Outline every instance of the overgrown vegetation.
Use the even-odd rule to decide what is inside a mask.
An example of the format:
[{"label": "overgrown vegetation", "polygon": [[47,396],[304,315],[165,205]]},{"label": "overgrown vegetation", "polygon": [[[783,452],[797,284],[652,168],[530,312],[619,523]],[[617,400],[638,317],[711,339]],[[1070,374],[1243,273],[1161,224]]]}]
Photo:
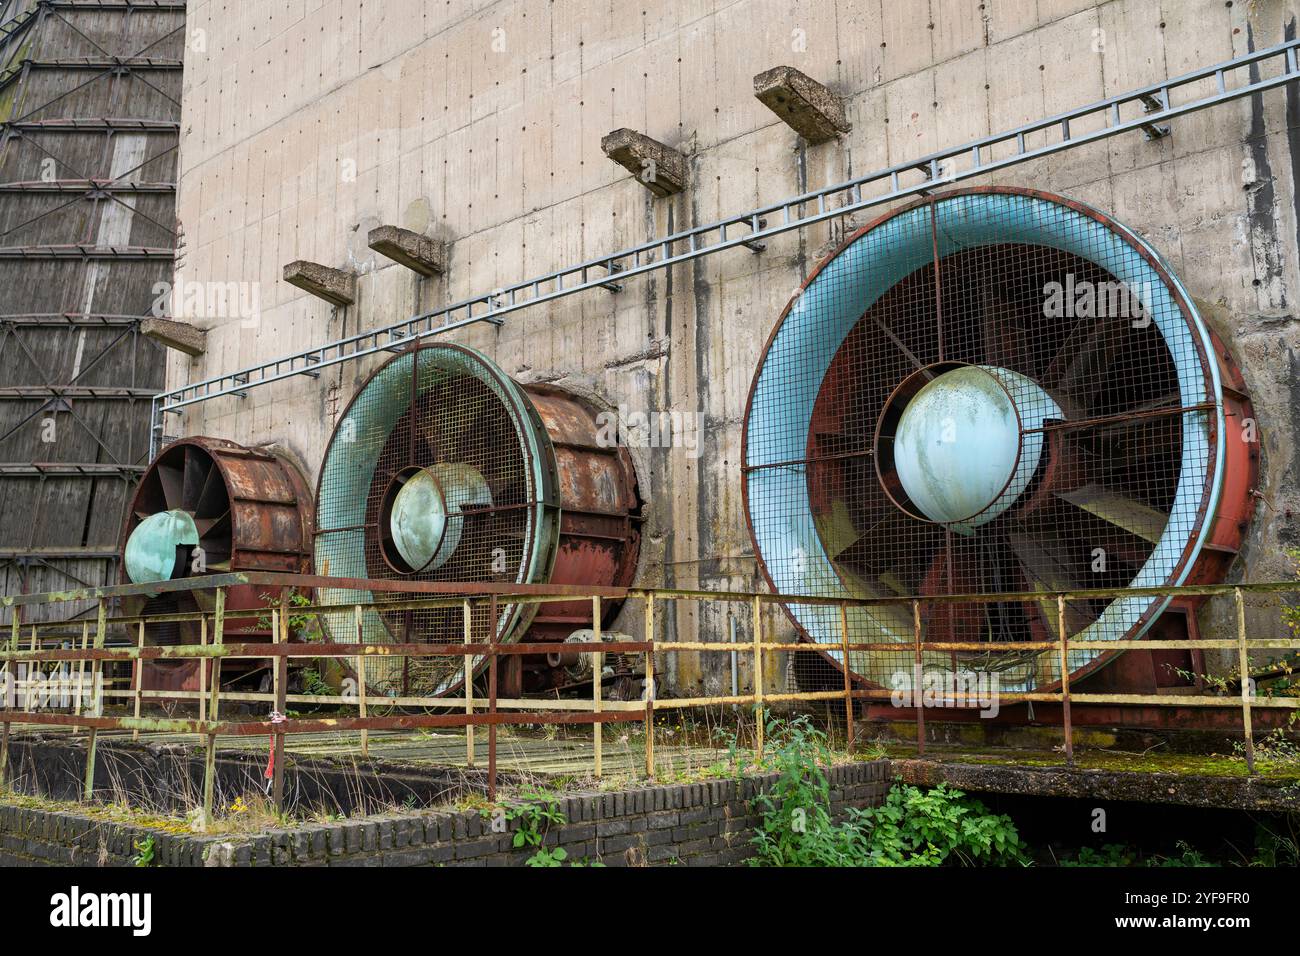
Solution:
[{"label": "overgrown vegetation", "polygon": [[515,829],[512,844],[516,849],[531,847],[536,850],[524,863],[530,867],[559,867],[567,864],[571,866],[603,866],[598,862],[590,862],[586,860],[568,861],[568,850],[562,847],[548,847],[543,844],[550,827],[566,824],[567,819],[559,809],[558,801],[555,796],[539,788],[530,787],[521,791],[519,799],[496,808],[483,808],[480,812],[484,819],[494,821],[501,819],[507,826],[514,825]]},{"label": "overgrown vegetation", "polygon": [[763,819],[752,840],[758,852],[750,863],[760,866],[883,866],[1001,865],[1028,862],[1026,850],[1010,817],[991,814],[982,803],[944,785],[927,791],[897,782],[882,807],[848,810],[846,820],[835,823],[830,814],[829,784],[823,769],[832,758],[824,735],[803,716],[785,722],[774,718],[767,726],[771,762],[778,776],[773,788],[754,799]]},{"label": "overgrown vegetation", "polygon": [[148,867],[154,865],[156,846],[155,836],[150,835],[143,840],[134,842],[133,846],[137,853],[131,858],[132,864],[137,867]]}]

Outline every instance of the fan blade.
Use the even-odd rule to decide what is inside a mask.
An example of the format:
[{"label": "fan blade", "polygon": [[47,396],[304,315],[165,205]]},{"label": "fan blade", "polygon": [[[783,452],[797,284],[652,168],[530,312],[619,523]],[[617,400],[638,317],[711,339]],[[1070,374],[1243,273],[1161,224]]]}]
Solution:
[{"label": "fan blade", "polygon": [[209,517],[214,514],[219,515],[228,510],[229,504],[224,493],[224,484],[214,463],[209,463],[201,488],[193,503],[193,513],[197,516]]},{"label": "fan blade", "polygon": [[1140,502],[1096,484],[1089,484],[1073,490],[1055,492],[1057,497],[1113,525],[1154,544],[1159,542],[1168,521],[1168,516]]},{"label": "fan blade", "polygon": [[223,514],[214,518],[195,518],[195,525],[199,533],[201,539],[210,536],[217,528],[229,525],[230,513],[228,510]]},{"label": "fan blade", "polygon": [[184,459],[181,507],[190,512],[194,512],[201,492],[205,484],[206,475],[200,456],[192,446],[186,446]]},{"label": "fan blade", "polygon": [[1013,532],[1008,535],[1008,544],[1025,572],[1027,582],[1033,585],[1043,585],[1042,590],[1067,591],[1077,589],[1079,581],[1078,569],[1063,550],[1059,542],[1036,538],[1022,532]]},{"label": "fan blade", "polygon": [[837,500],[832,503],[829,512],[814,516],[814,525],[818,536],[827,552],[829,558],[834,561],[860,541],[864,535],[855,525],[846,503],[842,500]]},{"label": "fan blade", "polygon": [[1015,367],[1015,361],[1017,336],[1014,331],[1008,334],[1005,309],[1000,308],[985,274],[981,274],[979,315],[980,335],[984,361],[989,364],[1005,367]]},{"label": "fan blade", "polygon": [[162,487],[164,500],[165,510],[174,510],[183,507],[183,474],[181,469],[173,466],[160,464],[156,470]]},{"label": "fan blade", "polygon": [[[1008,537],[1009,546],[1020,563],[1029,589],[1060,592],[1074,590],[1077,586],[1076,571],[1070,567],[1068,555],[1063,554],[1057,542],[1041,541],[1019,532],[1012,532]],[[1052,634],[1059,638],[1058,616],[1055,600],[1048,599],[1034,602],[1043,624]],[[1092,619],[1067,602],[1066,609],[1066,629],[1071,634],[1077,634],[1091,623]]]}]

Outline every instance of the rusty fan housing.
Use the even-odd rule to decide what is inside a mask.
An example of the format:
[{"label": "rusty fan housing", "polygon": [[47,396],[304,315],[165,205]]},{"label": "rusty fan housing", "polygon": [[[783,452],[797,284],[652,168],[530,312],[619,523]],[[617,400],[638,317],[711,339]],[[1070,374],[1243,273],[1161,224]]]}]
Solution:
[{"label": "rusty fan housing", "polygon": [[[306,480],[294,462],[272,449],[247,447],[215,437],[188,437],[167,445],[148,467],[136,491],[122,538],[123,581],[139,583],[237,571],[307,573],[310,568],[309,547],[313,505]],[[271,640],[266,599],[257,585],[241,585],[226,590],[225,639],[252,642]],[[213,610],[214,595],[198,592],[181,592],[127,599],[126,613],[148,615]],[[196,690],[200,681],[197,661],[155,661],[144,664],[143,678],[145,689]],[[193,528],[196,537],[183,542],[166,538],[166,530],[147,543],[156,556],[152,574],[142,574],[133,558],[152,524],[169,515]],[[145,643],[156,645],[198,644],[201,639],[199,622],[154,622],[146,626]],[[232,660],[223,667],[225,680],[235,678],[258,662]]]},{"label": "rusty fan housing", "polygon": [[[440,343],[414,346],[376,370],[343,413],[325,454],[318,485],[315,561],[319,573],[339,577],[438,582],[626,586],[632,582],[639,554],[641,503],[633,464],[625,448],[602,440],[601,412],[592,402],[554,385],[520,385],[481,353],[467,347]],[[460,642],[465,631],[462,607],[364,612],[359,627],[353,615],[329,614],[324,623],[334,640],[401,643]],[[559,641],[593,624],[590,600],[540,604],[498,603],[494,619],[488,601],[476,605],[470,625],[476,640],[495,632],[502,641]],[[367,659],[365,676],[368,692],[392,697],[437,696],[458,692],[463,686],[463,661],[451,658]],[[563,670],[548,666],[545,657],[503,658],[503,694],[544,690],[564,682]],[[385,594],[327,589],[321,603],[385,600]],[[602,624],[612,623],[620,602],[605,601]]]},{"label": "rusty fan housing", "polygon": [[[953,190],[892,211],[860,229],[820,264],[782,314],[758,366],[746,410],[743,484],[748,524],[763,575],[777,592],[851,598],[1072,591],[1095,587],[1151,587],[1220,579],[1237,552],[1251,514],[1259,445],[1242,434],[1253,413],[1237,368],[1167,264],[1143,239],[1101,212],[1050,194],[1007,187]],[[1054,597],[1003,602],[922,603],[922,633],[930,642],[1052,641],[1059,631]],[[1170,599],[1135,596],[1067,601],[1066,633],[1092,640],[1130,639],[1145,634],[1170,606]],[[1061,679],[1056,653],[925,654],[924,670],[995,675],[1003,691],[1052,690]],[[915,639],[911,607],[906,603],[849,609],[849,641],[907,645]],[[913,676],[912,652],[851,652],[848,670],[867,686],[890,687]],[[842,639],[839,608],[785,607],[802,638],[831,646]],[[1088,675],[1119,655],[1080,648],[1067,657],[1072,680]],[[1187,660],[1144,669],[1148,683],[1169,684]],[[800,674],[811,685],[835,672],[821,666]],[[844,656],[828,647],[824,659],[839,668]]]}]

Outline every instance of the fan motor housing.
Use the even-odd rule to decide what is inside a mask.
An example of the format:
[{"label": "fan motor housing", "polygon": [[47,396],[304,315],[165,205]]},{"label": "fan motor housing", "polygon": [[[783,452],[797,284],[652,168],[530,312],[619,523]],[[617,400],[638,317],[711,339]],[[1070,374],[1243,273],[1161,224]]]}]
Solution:
[{"label": "fan motor housing", "polygon": [[[284,455],[269,449],[250,448],[222,439],[201,436],[180,439],[166,446],[149,466],[136,491],[122,538],[123,582],[136,583],[234,571],[308,573],[312,499],[301,470]],[[273,639],[266,622],[268,602],[257,585],[243,585],[227,589],[224,628],[227,638],[253,642]],[[199,690],[199,669],[197,661],[151,661],[144,664],[143,679],[145,689]],[[199,610],[213,611],[211,594],[185,591],[127,600],[128,614],[158,614]],[[198,644],[201,638],[198,621],[148,624],[145,639],[150,644]],[[258,662],[229,661],[224,676],[229,678]],[[168,540],[168,529],[183,525],[197,535]],[[167,516],[176,519],[165,529],[151,534],[151,528]]]},{"label": "fan motor housing", "polygon": [[[552,384],[520,385],[475,349],[445,343],[417,344],[374,371],[341,416],[326,451],[317,488],[315,563],[319,573],[339,577],[462,583],[516,583],[626,587],[632,583],[639,555],[641,502],[633,463],[625,447],[602,441],[601,410],[591,401]],[[474,609],[470,629],[479,637],[494,631],[500,640],[562,641],[594,623],[589,599],[551,603],[500,605],[493,621],[486,602]],[[371,693],[389,696],[442,696],[460,691],[464,674],[460,660],[423,659],[403,662],[367,660],[365,680]],[[405,612],[380,610],[363,613],[360,631],[367,642],[461,640],[465,624],[460,607]],[[501,660],[501,693],[508,695],[551,689],[566,683],[566,670],[549,665],[544,657],[510,655]],[[328,614],[324,625],[337,640],[357,640],[356,621]],[[321,599],[329,603],[384,596],[325,589]],[[602,624],[612,624],[621,602],[603,602]]]},{"label": "fan motor housing", "polygon": [[[1240,372],[1173,273],[1148,244],[1112,219],[1081,204],[1038,191],[992,187],[955,190],[897,208],[858,230],[815,268],[772,332],[751,386],[744,428],[743,498],[760,569],[773,591],[849,598],[1075,590],[1220,581],[1239,548],[1252,512],[1259,443],[1244,433],[1254,416]],[[1009,604],[923,604],[923,631],[928,641],[1053,640],[1057,635],[1054,598]],[[1196,633],[1194,602],[1122,597],[1111,602],[1070,601],[1066,625],[1071,636],[1120,640],[1175,626]],[[1122,689],[1151,691],[1205,671],[1197,655],[1070,651],[1072,682],[1120,659],[1096,676]],[[850,610],[850,641],[912,641],[911,607],[903,604]],[[1029,654],[999,673],[1006,691],[1054,689],[1061,677],[1051,655]],[[789,605],[786,611],[802,638],[831,646],[841,640],[839,609]],[[850,654],[849,671],[864,686],[883,687],[910,665],[901,653]],[[1002,668],[976,656],[931,655],[924,668]],[[800,683],[828,682],[845,661],[828,646],[822,670],[807,668]]]}]

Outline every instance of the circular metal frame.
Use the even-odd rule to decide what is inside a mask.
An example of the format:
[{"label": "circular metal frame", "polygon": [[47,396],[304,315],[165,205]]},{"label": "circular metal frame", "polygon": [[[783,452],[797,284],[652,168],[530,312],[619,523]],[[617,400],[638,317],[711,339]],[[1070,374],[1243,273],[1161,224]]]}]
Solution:
[{"label": "circular metal frame", "polygon": [[[1214,405],[1205,422],[1205,456],[1210,465],[1194,506],[1195,523],[1168,572],[1158,581],[1142,582],[1145,567],[1134,579],[1134,583],[1181,585],[1192,572],[1217,509],[1226,464],[1222,439],[1225,426],[1222,382],[1210,335],[1185,289],[1151,246],[1121,223],[1085,205],[1037,190],[990,186],[957,189],[909,203],[881,215],[854,232],[814,268],[799,290],[783,310],[764,347],[748,394],[742,437],[743,461],[742,486],[746,523],[762,577],[775,593],[783,590],[764,557],[763,541],[753,515],[754,472],[765,466],[751,461],[755,405],[769,360],[791,315],[809,299],[808,293],[864,236],[920,209],[974,197],[1001,197],[1007,204],[1037,199],[1067,209],[1107,229],[1151,270],[1188,329],[1205,392],[1198,400]],[[1124,618],[1133,618],[1120,636],[1140,636],[1169,604],[1169,599],[1124,599],[1113,601],[1102,615],[1122,605]],[[784,606],[787,614],[801,638],[829,646],[833,639],[818,640],[812,631],[830,632],[839,626],[827,615],[805,614],[803,608]],[[1117,652],[1070,651],[1068,665],[1073,679],[1083,678],[1114,658]],[[829,648],[820,653],[838,667],[843,655]],[[849,660],[850,673],[861,685],[878,686],[854,671]],[[1049,690],[1060,685],[1059,671],[1056,681],[1038,689]],[[831,596],[853,600],[854,594],[843,593]],[[840,591],[848,592],[836,570]],[[1085,254],[1062,244],[1062,250]]]},{"label": "circular metal frame", "polygon": [[[328,568],[332,577],[369,578],[365,557],[365,510],[375,465],[387,439],[403,418],[410,414],[418,392],[422,362],[439,361],[485,384],[510,416],[529,485],[523,548],[513,577],[516,583],[533,583],[548,580],[557,554],[560,515],[556,502],[557,478],[550,438],[523,390],[482,353],[470,347],[442,342],[415,343],[373,371],[354,394],[340,417],[322,458],[316,493],[315,550],[318,568],[339,553],[322,542],[325,535],[360,535],[360,542],[342,547],[349,566]],[[325,628],[343,642],[363,641],[381,643],[392,641],[391,633],[380,612],[370,609],[363,612],[360,638],[350,614],[324,614]],[[503,603],[492,626],[501,641],[522,633],[539,609],[535,603]],[[371,602],[372,593],[323,588],[318,592],[325,603]],[[441,682],[428,696],[452,694],[463,687],[463,676]],[[384,563],[401,576],[420,573],[394,567],[381,546]],[[478,656],[472,669],[476,674],[486,663],[486,656]],[[376,390],[386,397],[375,400]]]}]

